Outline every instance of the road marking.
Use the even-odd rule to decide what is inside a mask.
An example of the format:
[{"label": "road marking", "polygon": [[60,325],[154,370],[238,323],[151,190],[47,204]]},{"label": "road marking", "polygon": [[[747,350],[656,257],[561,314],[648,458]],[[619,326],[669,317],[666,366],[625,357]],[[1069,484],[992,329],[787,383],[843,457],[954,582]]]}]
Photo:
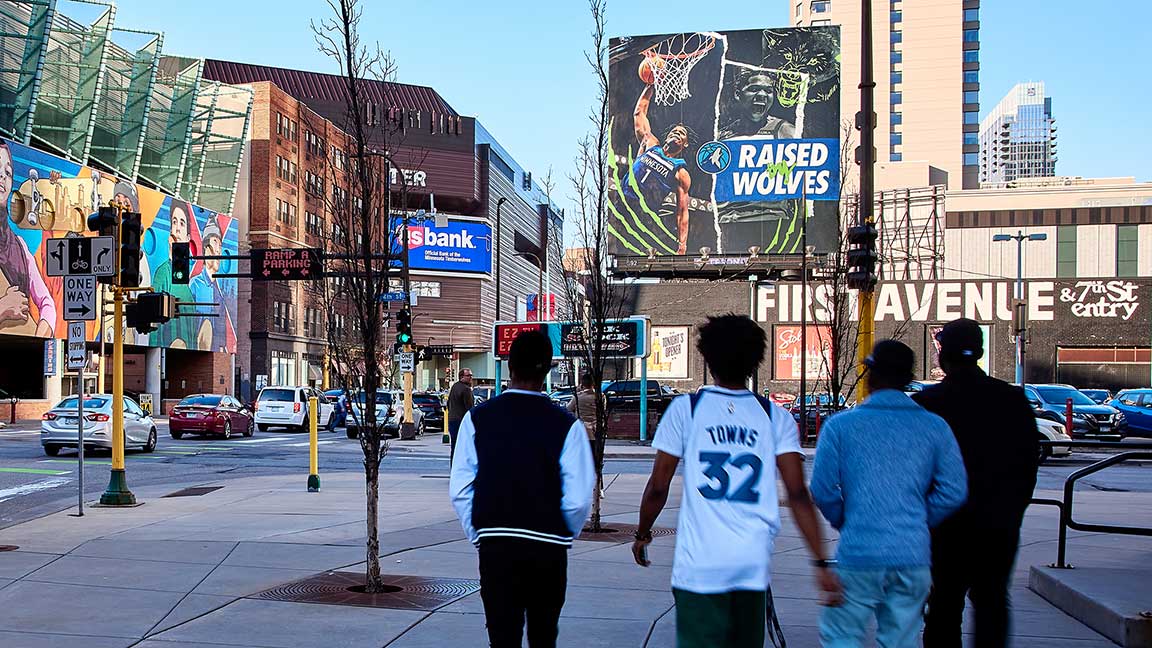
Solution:
[{"label": "road marking", "polygon": [[16,497],[41,491],[48,490],[64,485],[72,481],[71,478],[57,477],[45,480],[22,486],[0,490],[0,503],[4,502]]},{"label": "road marking", "polygon": [[200,453],[193,451],[167,450],[156,450],[155,453],[158,454],[176,455],[183,456],[194,456]]},{"label": "road marking", "polygon": [[[45,460],[40,460],[41,463],[56,463],[75,464],[77,463],[76,459],[47,459]],[[156,460],[164,460],[166,457],[150,456],[146,456],[142,457],[126,457],[124,460],[134,462],[141,460],[149,459]],[[112,461],[92,460],[85,459],[85,465],[111,465]]]},{"label": "road marking", "polygon": [[63,471],[42,469],[24,468],[0,468],[0,473],[36,474],[45,475],[63,475],[70,474],[71,471]]},{"label": "road marking", "polygon": [[[311,442],[306,442],[304,443],[297,443],[285,444],[285,447],[309,447]],[[335,443],[335,441],[327,440],[323,441],[318,441],[316,445],[329,445]]]}]

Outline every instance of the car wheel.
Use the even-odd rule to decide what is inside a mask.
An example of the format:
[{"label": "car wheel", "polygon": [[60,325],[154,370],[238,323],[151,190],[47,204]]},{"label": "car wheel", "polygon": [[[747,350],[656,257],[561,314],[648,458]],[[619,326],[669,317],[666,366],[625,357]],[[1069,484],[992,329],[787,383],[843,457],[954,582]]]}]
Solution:
[{"label": "car wheel", "polygon": [[143,452],[147,453],[151,453],[156,449],[157,445],[157,432],[155,428],[151,428],[149,434],[148,439],[146,443],[142,448]]},{"label": "car wheel", "polygon": [[417,426],[416,434],[418,437],[423,435],[426,431],[426,423],[424,419],[422,419],[418,427]]},{"label": "car wheel", "polygon": [[264,433],[268,431],[268,425],[264,424],[260,424],[257,426],[260,432]]},{"label": "car wheel", "polygon": [[335,413],[332,413],[328,418],[325,427],[324,425],[325,430],[330,432],[334,430],[335,426]]},{"label": "car wheel", "polygon": [[243,433],[243,436],[248,437],[252,437],[254,434],[255,425],[253,420],[249,419],[247,426]]},{"label": "car wheel", "polygon": [[308,417],[306,415],[301,424],[295,429],[299,432],[307,433],[310,432],[310,422]]},{"label": "car wheel", "polygon": [[1040,445],[1038,455],[1038,464],[1044,464],[1052,455],[1052,448],[1046,445]]},{"label": "car wheel", "polygon": [[227,439],[231,438],[232,432],[232,428],[230,420],[225,419],[222,435],[222,439]]},{"label": "car wheel", "polygon": [[354,439],[358,438],[359,434],[358,429],[354,428],[346,428],[346,436],[350,439]]},{"label": "car wheel", "polygon": [[61,446],[49,444],[43,446],[43,450],[47,456],[55,457],[59,455],[61,450]]},{"label": "car wheel", "polygon": [[184,433],[180,431],[171,430],[170,435],[173,439],[178,440],[183,438]]}]

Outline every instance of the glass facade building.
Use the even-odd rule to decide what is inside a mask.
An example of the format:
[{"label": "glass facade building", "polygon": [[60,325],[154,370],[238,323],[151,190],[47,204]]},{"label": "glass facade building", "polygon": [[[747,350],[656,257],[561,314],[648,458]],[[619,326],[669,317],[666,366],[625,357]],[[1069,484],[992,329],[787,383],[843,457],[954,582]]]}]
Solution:
[{"label": "glass facade building", "polygon": [[1057,134],[1051,98],[1046,96],[1043,82],[1018,83],[980,123],[980,180],[982,185],[1009,183],[1019,179],[1055,176]]},{"label": "glass facade building", "polygon": [[118,26],[115,3],[110,0],[4,0],[0,2],[0,135],[84,165],[90,165],[219,212],[231,212],[251,109],[252,90],[203,79],[203,60],[163,55],[163,34]]}]

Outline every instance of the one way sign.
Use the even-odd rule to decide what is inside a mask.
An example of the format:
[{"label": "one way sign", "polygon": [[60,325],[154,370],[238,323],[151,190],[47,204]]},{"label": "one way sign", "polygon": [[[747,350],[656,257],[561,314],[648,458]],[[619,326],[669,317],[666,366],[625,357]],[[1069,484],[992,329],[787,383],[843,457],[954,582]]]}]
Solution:
[{"label": "one way sign", "polygon": [[64,321],[92,321],[96,319],[96,296],[97,286],[96,277],[92,275],[85,275],[81,276],[65,276],[64,281]]}]

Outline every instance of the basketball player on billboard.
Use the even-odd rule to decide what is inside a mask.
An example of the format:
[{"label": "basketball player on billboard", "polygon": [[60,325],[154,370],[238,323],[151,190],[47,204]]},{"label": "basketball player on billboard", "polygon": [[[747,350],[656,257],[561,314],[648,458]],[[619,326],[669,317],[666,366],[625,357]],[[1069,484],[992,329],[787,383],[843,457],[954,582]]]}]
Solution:
[{"label": "basketball player on billboard", "polygon": [[776,102],[776,79],[774,74],[766,69],[740,66],[736,68],[734,79],[728,89],[729,93],[719,131],[719,140],[751,136],[768,139],[790,139],[798,137],[793,123],[771,114]]},{"label": "basketball player on billboard", "polygon": [[[661,206],[669,194],[675,192],[675,214],[678,242],[677,255],[686,255],[689,225],[689,191],[691,187],[691,178],[683,156],[690,143],[689,129],[682,123],[675,124],[668,132],[663,143],[653,134],[647,113],[654,93],[652,72],[642,64],[640,74],[646,85],[637,101],[634,112],[634,131],[640,149],[630,172],[646,205]],[[624,193],[631,199],[639,199],[630,181],[624,185]]]}]

